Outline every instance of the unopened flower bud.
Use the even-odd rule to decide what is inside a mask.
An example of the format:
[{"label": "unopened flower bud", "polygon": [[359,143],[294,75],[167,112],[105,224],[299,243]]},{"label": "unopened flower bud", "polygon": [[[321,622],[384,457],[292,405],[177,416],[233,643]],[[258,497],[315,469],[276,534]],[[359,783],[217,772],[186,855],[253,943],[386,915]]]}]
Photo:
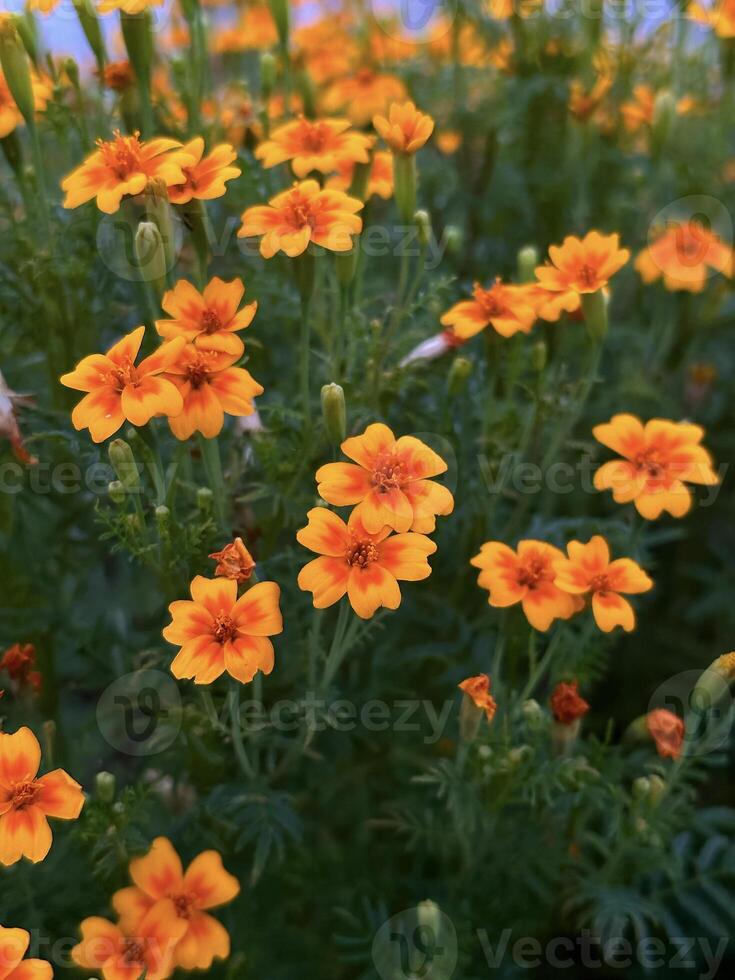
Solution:
[{"label": "unopened flower bud", "polygon": [[144,193],[144,200],[147,218],[155,224],[161,236],[165,257],[165,271],[172,269],[175,263],[175,237],[173,215],[168,195],[167,186],[162,178],[149,178]]},{"label": "unopened flower bud", "polygon": [[600,289],[593,293],[585,293],[581,295],[581,304],[587,330],[593,342],[599,344],[603,342],[607,333],[608,326],[607,301],[603,290]]},{"label": "unopened flower bud", "polygon": [[426,248],[431,240],[432,230],[430,215],[426,210],[421,209],[414,212],[413,220],[417,228],[419,242],[422,247]]},{"label": "unopened flower bud", "polygon": [[444,230],[444,241],[446,249],[448,255],[452,256],[457,254],[462,246],[463,238],[463,234],[461,228],[455,225],[447,225]]},{"label": "unopened flower bud", "polygon": [[323,420],[329,441],[334,445],[339,445],[346,437],[346,408],[343,388],[339,384],[331,383],[323,386],[321,390],[321,401]]},{"label": "unopened flower bud", "polygon": [[171,511],[166,505],[158,505],[155,509],[155,520],[160,534],[167,531],[170,524]]},{"label": "unopened flower bud", "polygon": [[30,59],[35,67],[38,68],[38,47],[37,26],[31,10],[26,10],[24,14],[18,16],[16,22],[16,26],[18,33]]},{"label": "unopened flower bud", "polygon": [[498,706],[490,692],[490,677],[484,673],[464,679],[458,686],[463,693],[460,708],[459,722],[460,738],[467,743],[474,741],[477,736],[483,716],[484,715],[491,724]]},{"label": "unopened flower bud", "polygon": [[151,284],[160,296],[165,292],[166,264],[166,258],[163,240],[156,224],[151,221],[140,221],[135,238],[135,252],[142,279],[146,282]]},{"label": "unopened flower bud", "polygon": [[79,69],[76,61],[72,57],[67,57],[63,63],[63,69],[72,85],[77,90],[79,90]]},{"label": "unopened flower bud", "polygon": [[525,283],[534,281],[535,277],[535,270],[539,263],[539,253],[535,246],[528,245],[521,248],[517,254],[517,278],[520,283]]},{"label": "unopened flower bud", "polygon": [[126,494],[124,484],[119,480],[114,480],[109,483],[108,488],[108,493],[111,500],[115,504],[120,505],[124,503],[126,498]]},{"label": "unopened flower bud", "polygon": [[650,781],[648,777],[643,776],[635,779],[632,785],[632,789],[633,797],[638,800],[645,800],[649,797],[651,789]]},{"label": "unopened flower bud", "polygon": [[270,97],[276,84],[277,68],[276,60],[274,56],[271,52],[265,52],[261,56],[260,63],[261,89],[263,98],[267,101]]},{"label": "unopened flower bud", "polygon": [[456,356],[453,361],[447,379],[447,392],[450,397],[456,397],[464,389],[465,385],[473,370],[473,362],[463,356]]},{"label": "unopened flower bud", "polygon": [[541,728],[545,722],[545,715],[543,710],[539,704],[535,699],[528,699],[521,705],[521,712],[526,723],[531,730],[537,730]]},{"label": "unopened flower bud", "polygon": [[11,94],[29,129],[34,125],[35,111],[28,55],[18,30],[18,16],[5,15],[0,18],[0,65]]},{"label": "unopened flower bud", "polygon": [[127,442],[118,438],[111,441],[108,448],[108,455],[111,465],[123,487],[128,491],[134,490],[140,487],[139,469],[131,448]]},{"label": "unopened flower bud", "polygon": [[97,799],[103,803],[112,803],[115,797],[116,785],[116,780],[115,775],[107,771],[101,771],[96,774],[95,781],[95,787]]},{"label": "unopened flower bud", "polygon": [[201,487],[197,489],[197,505],[199,510],[203,515],[207,516],[211,513],[213,505],[213,493],[211,489],[207,487]]}]

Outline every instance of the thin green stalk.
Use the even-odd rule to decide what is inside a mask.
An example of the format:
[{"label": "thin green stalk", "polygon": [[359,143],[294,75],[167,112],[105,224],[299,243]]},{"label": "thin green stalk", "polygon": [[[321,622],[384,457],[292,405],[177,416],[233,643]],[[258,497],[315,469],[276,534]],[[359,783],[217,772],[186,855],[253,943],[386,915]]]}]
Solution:
[{"label": "thin green stalk", "polygon": [[240,708],[240,695],[238,682],[234,681],[228,694],[228,702],[230,715],[232,739],[236,757],[244,775],[252,781],[256,778],[244,744],[242,730]]},{"label": "thin green stalk", "polygon": [[227,499],[221,462],[218,438],[207,439],[199,435],[199,445],[209,485],[214,497],[214,509],[217,520],[222,530],[227,531]]},{"label": "thin green stalk", "polygon": [[310,317],[310,299],[302,295],[301,300],[299,366],[301,399],[305,429],[310,432],[311,422],[310,383],[310,342],[311,338]]},{"label": "thin green stalk", "polygon": [[340,605],[337,622],[333,639],[325,666],[321,684],[322,689],[328,688],[338,670],[349,646],[345,643],[345,636],[349,621],[351,607],[347,601],[342,601]]}]

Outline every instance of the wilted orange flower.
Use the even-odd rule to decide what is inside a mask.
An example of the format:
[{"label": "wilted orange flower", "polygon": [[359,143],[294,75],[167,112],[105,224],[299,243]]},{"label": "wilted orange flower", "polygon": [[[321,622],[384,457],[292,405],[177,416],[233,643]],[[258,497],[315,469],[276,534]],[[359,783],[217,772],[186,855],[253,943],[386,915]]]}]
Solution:
[{"label": "wilted orange flower", "polygon": [[536,275],[542,288],[550,292],[559,293],[565,296],[570,293],[583,294],[594,293],[606,286],[609,280],[628,260],[630,251],[620,248],[618,233],[606,236],[596,231],[589,231],[582,240],[574,236],[567,236],[561,246],[550,246],[549,255],[552,263],[537,267]]},{"label": "wilted orange flower", "polygon": [[259,582],[237,599],[237,581],[222,577],[211,580],[197,575],[190,585],[192,599],[175,601],[168,606],[173,620],[163,631],[164,639],[181,648],[171,664],[171,671],[177,679],[192,678],[196,684],[209,684],[225,672],[243,683],[251,682],[258,670],[268,675],[274,666],[274,648],[268,637],[280,633],[283,627],[279,604],[280,588],[275,582]]},{"label": "wilted orange flower", "polygon": [[[23,117],[14,100],[3,73],[0,68],[0,138],[4,138],[14,131],[18,125],[22,125],[24,121]],[[53,84],[49,79],[38,75],[35,71],[31,71],[32,93],[36,112],[43,112],[53,92]]]},{"label": "wilted orange flower", "polygon": [[185,873],[179,856],[167,838],[157,837],[146,855],[131,861],[129,871],[134,885],[119,890],[113,895],[112,904],[120,919],[120,928],[128,935],[134,935],[144,918],[158,902],[171,900],[179,919],[185,923],[185,929],[175,947],[172,965],[185,970],[208,970],[214,958],[226,959],[230,952],[230,938],[224,927],[206,911],[231,902],[240,892],[239,881],[224,869],[220,854],[213,850],[203,851],[191,862]]},{"label": "wilted orange flower", "polygon": [[445,472],[447,468],[445,461],[424,443],[412,436],[395,437],[391,429],[381,423],[371,423],[362,435],[348,438],[341,445],[342,450],[354,463],[333,462],[323,465],[316,472],[319,496],[336,507],[356,505],[354,514],[370,534],[376,534],[386,527],[400,532],[413,531],[425,533],[435,530],[435,516],[450,514],[454,505],[453,496],[447,488],[429,478]]},{"label": "wilted orange flower", "polygon": [[402,104],[395,102],[390,105],[387,118],[377,113],[373,118],[373,124],[376,130],[395,153],[406,155],[411,155],[417,152],[428,140],[434,130],[434,121],[431,116],[419,112],[413,102],[409,101]]},{"label": "wilted orange flower", "polygon": [[521,603],[523,611],[531,626],[545,633],[556,619],[568,619],[578,610],[578,603],[569,595],[557,587],[554,563],[563,557],[563,553],[552,545],[536,540],[525,540],[518,543],[517,552],[503,543],[495,541],[487,542],[481,546],[480,552],[471,559],[471,564],[480,569],[478,585],[489,590],[488,603],[494,607],[502,608]]},{"label": "wilted orange flower", "polygon": [[131,87],[135,84],[135,76],[131,63],[127,60],[112,62],[108,62],[105,66],[102,77],[106,87],[119,92],[123,91]]},{"label": "wilted orange flower", "polygon": [[267,169],[290,160],[294,174],[301,179],[313,171],[329,174],[339,169],[340,163],[368,163],[369,151],[373,141],[370,136],[350,129],[351,123],[346,119],[328,119],[312,120],[302,116],[297,119],[283,124],[272,132],[270,138],[259,145],[254,153]]},{"label": "wilted orange flower", "polygon": [[626,631],[632,631],[635,626],[635,614],[631,605],[620,593],[635,594],[646,592],[653,587],[653,582],[635,561],[626,557],[611,561],[608,544],[602,536],[596,534],[586,543],[571,541],[567,547],[568,558],[561,558],[554,563],[556,586],[574,596],[591,595],[593,615],[598,626],[603,632],[610,632],[618,625]]},{"label": "wilted orange flower", "polygon": [[70,418],[77,431],[87,427],[94,442],[101,442],[117,431],[126,419],[136,426],[146,425],[155,415],[178,415],[183,409],[182,398],[176,386],[160,375],[171,368],[185,346],[184,337],[178,337],[164,344],[138,364],[134,364],[145,333],[145,326],[139,326],[119,341],[105,354],[93,354],[82,359],[73,371],[62,376],[60,382],[67,387],[87,393],[75,407]]},{"label": "wilted orange flower", "polygon": [[0,658],[0,671],[4,671],[12,681],[16,682],[20,687],[27,686],[33,688],[36,692],[40,690],[41,684],[41,674],[34,669],[36,661],[34,645],[17,643],[6,649]]},{"label": "wilted orange flower", "polygon": [[649,126],[653,123],[655,104],[655,93],[649,85],[641,84],[634,86],[632,99],[623,103],[620,108],[621,113],[626,130],[631,133],[635,133],[645,125]]},{"label": "wilted orange flower", "polygon": [[61,186],[66,194],[63,204],[64,208],[75,208],[95,198],[99,209],[108,215],[117,211],[124,196],[141,194],[151,178],[159,178],[168,186],[185,183],[186,176],[182,168],[191,161],[190,155],[183,153],[181,143],[173,139],[161,138],[141,142],[139,132],[125,137],[118,130],[111,141],[97,140],[97,150],[61,181]]},{"label": "wilted orange flower", "polygon": [[628,414],[617,414],[607,423],[594,427],[593,434],[599,442],[621,455],[623,459],[606,462],[595,472],[594,483],[597,490],[611,489],[616,503],[633,502],[640,515],[650,520],[657,519],[665,511],[675,517],[682,517],[690,510],[692,500],[691,492],[685,484],[716,485],[719,481],[711,456],[701,444],[705,431],[698,425],[661,419],[652,419],[645,423],[635,416]]},{"label": "wilted orange flower", "polygon": [[681,755],[685,732],[685,725],[683,720],[667,709],[656,709],[646,714],[646,727],[651,737],[655,743],[658,754],[663,757],[679,758]]},{"label": "wilted orange flower", "polygon": [[236,537],[233,542],[227,544],[223,549],[207,556],[218,563],[215,569],[215,576],[220,576],[231,579],[239,583],[249,580],[255,567],[255,562],[245,545],[241,537]]},{"label": "wilted orange flower", "polygon": [[664,228],[649,247],[640,252],[633,265],[645,283],[650,283],[662,277],[665,288],[671,291],[683,290],[695,293],[701,292],[704,288],[711,269],[722,273],[729,277],[733,275],[734,254],[732,247],[728,245],[714,232],[706,228],[697,220],[690,220]]},{"label": "wilted orange flower", "polygon": [[50,980],[53,976],[53,970],[51,964],[37,959],[23,959],[30,944],[30,934],[25,929],[17,928],[7,928],[0,925],[0,980]]},{"label": "wilted orange flower", "polygon": [[402,601],[398,581],[419,581],[432,574],[426,557],[436,551],[436,544],[424,535],[411,532],[393,535],[387,526],[377,534],[369,534],[354,510],[347,524],[337,515],[323,507],[316,507],[307,512],[308,524],[297,532],[297,541],[320,556],[304,565],[297,578],[300,589],[313,593],[314,608],[325,608],[339,601],[346,594],[355,614],[368,620],[380,606],[396,610]]},{"label": "wilted orange flower", "polygon": [[203,158],[205,144],[203,138],[197,136],[183,146],[181,152],[191,158],[191,162],[182,163],[181,168],[185,178],[183,183],[175,183],[168,187],[169,200],[174,204],[185,204],[192,200],[210,200],[223,196],[226,192],[226,182],[240,176],[241,171],[238,166],[232,166],[238,155],[230,144],[224,143],[215,147],[208,156]]},{"label": "wilted orange flower", "polygon": [[171,318],[156,321],[155,326],[160,336],[166,339],[182,336],[199,349],[225,352],[239,356],[243,353],[244,343],[235,333],[248,327],[253,319],[257,310],[257,301],[238,309],[246,289],[240,277],[228,282],[214,276],[201,294],[188,280],[179,280],[173,288],[164,294],[161,303],[163,309]]},{"label": "wilted orange flower", "polygon": [[450,326],[457,337],[463,340],[467,340],[490,325],[503,337],[510,337],[519,332],[529,333],[537,318],[535,304],[536,294],[534,285],[523,285],[503,284],[499,277],[489,289],[484,289],[479,283],[475,283],[473,291],[473,299],[460,301],[443,314],[440,321],[445,326]]},{"label": "wilted orange flower", "polygon": [[337,190],[321,189],[316,180],[304,180],[274,197],[267,206],[254,206],[247,209],[242,216],[243,225],[238,232],[238,237],[262,236],[260,250],[262,257],[270,258],[281,250],[291,258],[302,254],[312,242],[334,252],[350,251],[352,244],[351,235],[359,234],[362,229],[362,219],[355,213],[363,208],[364,203]]},{"label": "wilted orange flower", "polygon": [[407,97],[405,85],[397,76],[379,73],[365,66],[351,76],[336,80],[326,92],[323,101],[323,107],[326,112],[345,111],[353,124],[359,127],[368,125],[376,114],[384,112],[390,102],[402,100]]},{"label": "wilted orange flower", "polygon": [[494,698],[490,693],[490,677],[486,674],[481,674],[475,676],[469,677],[459,683],[458,687],[469,697],[477,708],[484,710],[488,721],[492,721],[497,709],[497,703]]},{"label": "wilted orange flower", "polygon": [[553,715],[556,721],[565,725],[570,725],[589,711],[589,704],[578,694],[578,681],[574,680],[570,683],[561,682],[557,684],[550,698],[550,703]]},{"label": "wilted orange flower", "polygon": [[174,417],[169,417],[169,427],[178,440],[189,439],[197,430],[206,438],[215,438],[223,428],[225,413],[235,416],[247,416],[254,412],[253,398],[263,393],[263,387],[243,368],[233,366],[241,355],[200,349],[193,344],[187,344],[183,348],[175,362],[168,366],[165,378],[177,388],[183,400],[182,411]]},{"label": "wilted orange flower", "polygon": [[[372,156],[365,195],[365,201],[374,195],[386,200],[393,196],[394,188],[393,159],[392,154],[388,151],[378,151]],[[337,169],[337,174],[329,178],[326,185],[328,188],[344,191],[349,191],[353,180],[355,166],[352,161],[341,161]]]},{"label": "wilted orange flower", "polygon": [[95,916],[83,920],[80,927],[82,939],[71,951],[73,962],[87,970],[100,971],[104,980],[138,980],[141,976],[148,980],[165,980],[174,970],[174,950],[187,929],[187,921],[178,915],[173,901],[167,899],[156,903],[130,933],[103,918]]},{"label": "wilted orange flower", "polygon": [[0,865],[12,865],[24,857],[36,864],[47,856],[52,844],[52,835],[47,817],[69,820],[78,818],[84,803],[81,786],[62,769],[57,769],[38,777],[41,758],[40,745],[34,734],[25,726],[12,734],[0,733]]}]

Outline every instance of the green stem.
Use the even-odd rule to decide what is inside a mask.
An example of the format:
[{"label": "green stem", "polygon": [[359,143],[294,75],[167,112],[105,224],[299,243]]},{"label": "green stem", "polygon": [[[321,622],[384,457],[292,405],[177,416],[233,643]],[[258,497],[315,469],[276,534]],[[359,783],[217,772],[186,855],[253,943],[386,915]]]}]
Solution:
[{"label": "green stem", "polygon": [[333,639],[325,666],[322,678],[321,689],[327,689],[337,672],[347,651],[348,646],[345,642],[345,636],[350,616],[350,604],[344,600],[340,605],[337,622]]},{"label": "green stem", "polygon": [[300,344],[299,356],[300,382],[301,399],[305,428],[309,431],[311,424],[310,381],[310,299],[302,294],[301,301]]},{"label": "green stem", "polygon": [[238,684],[236,680],[230,689],[228,697],[233,745],[236,757],[244,775],[251,780],[255,779],[255,774],[247,754],[243,740],[240,709],[240,694]]},{"label": "green stem", "polygon": [[221,462],[218,438],[207,439],[199,435],[199,445],[210,488],[213,493],[215,515],[222,530],[227,532],[227,499]]}]

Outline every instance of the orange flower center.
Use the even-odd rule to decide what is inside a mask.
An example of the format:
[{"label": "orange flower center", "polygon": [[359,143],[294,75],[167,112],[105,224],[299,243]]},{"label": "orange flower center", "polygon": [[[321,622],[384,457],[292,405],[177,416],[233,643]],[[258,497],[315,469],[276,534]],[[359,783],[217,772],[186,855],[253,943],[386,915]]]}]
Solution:
[{"label": "orange flower center", "polygon": [[199,356],[186,367],[184,375],[185,380],[188,381],[193,389],[198,389],[208,382],[210,372],[208,361],[204,356]]},{"label": "orange flower center", "polygon": [[302,124],[297,134],[296,141],[302,150],[318,153],[323,151],[329,139],[331,132],[328,126],[322,122],[312,123],[306,120],[302,120]]},{"label": "orange flower center", "polygon": [[230,616],[224,613],[219,613],[215,620],[213,631],[213,635],[218,643],[223,644],[234,639],[238,634],[238,630],[236,625]]},{"label": "orange flower center", "polygon": [[212,334],[222,329],[222,322],[217,312],[208,308],[202,313],[201,324],[202,328],[206,334]]},{"label": "orange flower center", "polygon": [[187,894],[181,894],[173,897],[173,901],[177,915],[181,918],[188,919],[190,918],[193,910],[193,900]]},{"label": "orange flower center", "polygon": [[395,454],[388,454],[378,458],[373,469],[371,479],[372,485],[382,493],[400,487],[405,481],[406,477],[404,465]]},{"label": "orange flower center", "polygon": [[136,385],[139,380],[137,370],[135,366],[130,358],[125,358],[122,362],[114,367],[109,373],[106,381],[120,393],[128,385]]},{"label": "orange flower center", "polygon": [[525,558],[518,570],[518,585],[527,587],[532,590],[542,581],[553,581],[554,575],[548,560],[544,557],[537,555],[533,555]]},{"label": "orange flower center", "polygon": [[490,318],[498,316],[502,314],[504,310],[504,305],[501,300],[502,293],[496,286],[488,290],[484,289],[477,282],[474,287],[473,294],[476,301],[481,305],[486,316]]},{"label": "orange flower center", "polygon": [[349,566],[364,568],[368,566],[378,559],[378,550],[372,541],[355,541],[350,547],[346,554],[346,560]]},{"label": "orange flower center", "polygon": [[138,965],[145,966],[145,947],[144,943],[132,938],[129,938],[124,941],[122,951],[122,959],[125,964],[132,965]]},{"label": "orange flower center", "polygon": [[316,219],[311,209],[310,202],[304,199],[299,195],[294,195],[290,201],[285,206],[283,213],[284,221],[296,230],[301,230],[307,225],[314,229]]},{"label": "orange flower center", "polygon": [[605,594],[611,590],[609,579],[607,573],[602,573],[592,577],[589,582],[589,586],[591,591],[596,593]]},{"label": "orange flower center", "polygon": [[20,810],[32,805],[36,800],[41,790],[41,785],[37,782],[30,781],[25,783],[19,783],[13,789],[10,801],[13,809]]},{"label": "orange flower center", "polygon": [[579,280],[585,288],[591,288],[596,285],[598,278],[598,272],[596,268],[589,264],[585,263],[581,265],[578,271],[578,278]]},{"label": "orange flower center", "polygon": [[663,479],[666,475],[666,463],[661,457],[660,453],[653,449],[648,449],[636,455],[632,461],[635,467],[639,470],[645,472],[650,479],[657,480]]},{"label": "orange flower center", "polygon": [[104,165],[114,172],[120,180],[125,180],[133,173],[141,169],[141,156],[142,146],[140,142],[138,132],[130,136],[123,136],[117,130],[112,141],[97,140],[96,144],[101,154]]}]

